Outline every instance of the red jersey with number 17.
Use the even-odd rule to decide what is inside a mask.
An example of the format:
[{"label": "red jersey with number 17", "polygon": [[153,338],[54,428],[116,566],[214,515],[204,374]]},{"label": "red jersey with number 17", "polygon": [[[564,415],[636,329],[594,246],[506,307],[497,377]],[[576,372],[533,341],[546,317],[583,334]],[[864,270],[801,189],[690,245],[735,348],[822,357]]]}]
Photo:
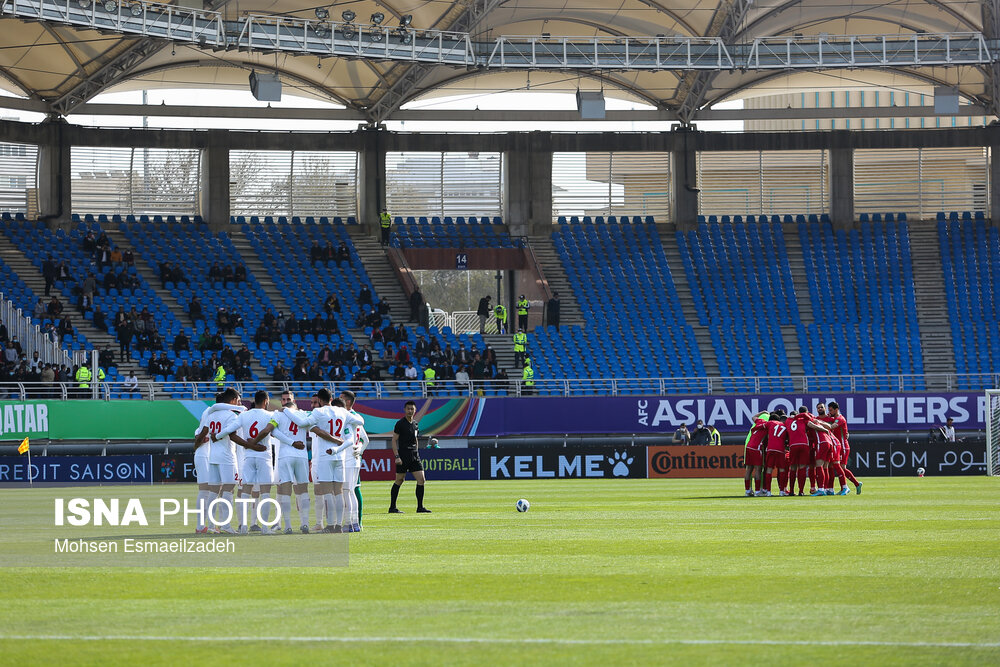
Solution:
[{"label": "red jersey with number 17", "polygon": [[769,421],[767,428],[768,435],[767,442],[767,451],[779,451],[784,452],[788,429],[784,423],[780,421]]},{"label": "red jersey with number 17", "polygon": [[786,420],[785,424],[788,429],[788,438],[790,446],[809,446],[807,423],[813,418],[807,413],[797,413]]}]

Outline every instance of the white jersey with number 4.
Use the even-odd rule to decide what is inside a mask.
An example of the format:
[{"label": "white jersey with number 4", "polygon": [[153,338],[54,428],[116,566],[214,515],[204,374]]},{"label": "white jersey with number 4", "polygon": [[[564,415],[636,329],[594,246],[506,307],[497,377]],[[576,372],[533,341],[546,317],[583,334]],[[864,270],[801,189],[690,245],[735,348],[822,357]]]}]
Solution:
[{"label": "white jersey with number 4", "polygon": [[271,420],[278,425],[271,432],[281,444],[279,448],[279,458],[299,458],[308,459],[309,454],[306,449],[297,449],[291,445],[297,441],[306,442],[305,436],[308,430],[301,427],[289,418],[287,411],[274,412]]}]

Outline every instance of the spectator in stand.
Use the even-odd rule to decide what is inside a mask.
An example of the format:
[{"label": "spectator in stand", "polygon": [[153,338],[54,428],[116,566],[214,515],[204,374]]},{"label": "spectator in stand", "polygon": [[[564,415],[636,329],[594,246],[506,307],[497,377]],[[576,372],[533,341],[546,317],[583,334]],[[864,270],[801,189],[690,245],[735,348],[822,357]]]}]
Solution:
[{"label": "spectator in stand", "polygon": [[418,286],[410,296],[409,300],[410,314],[410,320],[416,322],[422,326],[426,325],[421,320],[421,311],[424,307],[424,298]]},{"label": "spectator in stand", "polygon": [[337,249],[336,258],[337,263],[339,268],[343,263],[350,263],[350,252],[345,242],[341,241]]},{"label": "spectator in stand", "polygon": [[246,344],[243,344],[236,354],[237,363],[241,365],[250,364],[252,356]]},{"label": "spectator in stand", "polygon": [[228,289],[230,283],[234,282],[234,275],[232,267],[229,263],[222,266],[221,273],[221,282],[223,283],[223,287]]},{"label": "spectator in stand", "polygon": [[404,377],[408,380],[416,380],[418,376],[417,371],[412,362],[407,362],[406,367],[404,373]]},{"label": "spectator in stand", "polygon": [[455,381],[459,384],[465,387],[468,387],[470,383],[470,377],[466,365],[461,365],[458,371],[455,375]]},{"label": "spectator in stand", "polygon": [[201,352],[205,352],[211,350],[212,346],[212,337],[208,329],[206,328],[201,332],[197,346],[197,349]]},{"label": "spectator in stand", "polygon": [[98,361],[99,366],[103,368],[107,368],[115,366],[114,351],[110,348],[104,348],[99,352]]},{"label": "spectator in stand", "polygon": [[691,438],[691,433],[687,428],[686,424],[682,424],[675,432],[672,438],[672,444],[689,445]]},{"label": "spectator in stand", "polygon": [[19,352],[12,345],[8,345],[4,350],[3,356],[4,362],[14,364],[19,358]]},{"label": "spectator in stand", "polygon": [[298,381],[307,381],[309,378],[309,369],[306,359],[297,361],[292,373],[293,380]]},{"label": "spectator in stand", "polygon": [[414,352],[419,359],[429,356],[430,346],[423,335],[418,335],[418,338],[414,346]]},{"label": "spectator in stand", "polygon": [[92,272],[88,272],[86,277],[83,282],[81,288],[81,315],[92,309],[94,294],[96,291],[96,278]]},{"label": "spectator in stand", "polygon": [[230,372],[234,372],[237,366],[235,353],[229,345],[225,345],[221,353],[220,357],[222,365]]},{"label": "spectator in stand", "polygon": [[339,326],[336,320],[331,313],[323,323],[323,332],[328,334],[332,334],[339,333]]},{"label": "spectator in stand", "polygon": [[191,369],[186,360],[182,360],[181,364],[174,373],[174,381],[183,382],[189,381],[191,374]]},{"label": "spectator in stand", "polygon": [[375,307],[375,311],[380,317],[384,318],[390,315],[391,308],[387,301],[384,298],[379,300]]},{"label": "spectator in stand", "polygon": [[120,349],[120,358],[123,363],[130,357],[132,340],[134,335],[134,331],[131,322],[126,318],[120,326],[116,326],[116,334]]},{"label": "spectator in stand", "polygon": [[51,364],[45,364],[40,374],[40,381],[46,385],[51,385],[55,383],[56,379],[56,372]]},{"label": "spectator in stand", "polygon": [[237,283],[245,283],[247,280],[247,274],[245,265],[241,264],[236,264],[233,274],[234,281]]},{"label": "spectator in stand", "polygon": [[134,369],[130,369],[123,380],[123,390],[127,392],[138,392],[138,379],[135,373]]},{"label": "spectator in stand", "polygon": [[95,261],[99,270],[103,270],[104,266],[109,266],[111,262],[110,255],[111,255],[109,246],[105,244],[100,244],[99,241],[98,251],[97,249]]},{"label": "spectator in stand", "polygon": [[63,313],[63,306],[57,295],[53,295],[47,307],[47,314],[50,319],[56,319]]},{"label": "spectator in stand", "polygon": [[172,348],[175,353],[179,353],[183,351],[188,351],[190,347],[190,341],[182,329],[175,337]]},{"label": "spectator in stand", "polygon": [[374,356],[370,345],[366,344],[358,354],[357,359],[358,365],[363,366],[374,364]]},{"label": "spectator in stand", "polygon": [[329,265],[330,262],[334,260],[336,256],[336,252],[333,246],[331,241],[328,241],[323,249],[323,259],[325,264]]},{"label": "spectator in stand", "polygon": [[275,366],[272,376],[273,381],[278,382],[287,382],[289,377],[287,371],[283,365],[282,361],[278,361]]},{"label": "spectator in stand", "polygon": [[333,352],[327,344],[318,353],[316,361],[323,367],[333,365]]},{"label": "spectator in stand", "polygon": [[309,253],[310,257],[310,261],[313,266],[318,262],[323,260],[323,253],[322,249],[319,244],[318,240],[314,239]]},{"label": "spectator in stand", "polygon": [[60,321],[57,329],[60,336],[65,336],[70,335],[71,337],[74,333],[74,326],[70,317],[68,315],[63,317]]},{"label": "spectator in stand", "polygon": [[328,379],[334,382],[342,382],[346,380],[346,375],[344,371],[343,366],[338,365],[334,365],[330,367],[328,375]]},{"label": "spectator in stand", "polygon": [[483,358],[485,364],[491,377],[495,372],[497,368],[497,359],[496,354],[491,345],[487,345]]},{"label": "spectator in stand", "polygon": [[88,253],[93,253],[97,247],[97,240],[92,230],[88,230],[81,242],[83,250]]},{"label": "spectator in stand", "polygon": [[42,272],[45,283],[44,296],[48,297],[56,279],[57,275],[57,270],[56,265],[51,255],[48,255],[47,259],[43,262],[42,268]]},{"label": "spectator in stand", "polygon": [[201,301],[197,296],[193,296],[188,306],[188,312],[192,322],[192,324],[196,324],[198,320],[203,320],[203,311]]},{"label": "spectator in stand", "polygon": [[477,309],[477,313],[479,320],[480,334],[485,334],[486,322],[491,312],[491,304],[490,306],[491,297],[487,295],[480,299]]},{"label": "spectator in stand", "polygon": [[243,363],[238,366],[234,375],[237,381],[252,381],[252,370],[249,363]]},{"label": "spectator in stand", "polygon": [[65,261],[60,261],[57,267],[57,279],[65,283],[71,282],[75,282],[69,271],[68,266]]},{"label": "spectator in stand", "polygon": [[337,313],[341,313],[341,308],[339,300],[336,295],[330,294],[326,299],[324,303],[324,310],[326,314]]},{"label": "spectator in stand", "polygon": [[94,310],[92,323],[95,328],[102,332],[107,332],[107,324],[104,313],[99,305],[97,305]]},{"label": "spectator in stand", "polygon": [[34,319],[40,322],[46,318],[47,314],[46,306],[42,299],[38,299],[35,304],[33,314]]},{"label": "spectator in stand", "polygon": [[475,354],[473,359],[472,374],[472,380],[481,380],[486,378],[486,365],[480,354]]},{"label": "spectator in stand", "polygon": [[214,262],[210,267],[208,274],[209,281],[213,283],[222,281],[223,276],[223,272],[221,266],[218,262]]},{"label": "spectator in stand", "polygon": [[218,328],[222,333],[227,334],[232,332],[232,328],[229,315],[225,306],[220,306],[216,315],[216,323]]},{"label": "spectator in stand", "polygon": [[122,260],[125,266],[129,267],[134,266],[134,255],[132,249],[129,248],[124,251],[123,255]]},{"label": "spectator in stand", "polygon": [[373,306],[372,298],[372,294],[367,284],[362,286],[358,296],[358,304],[363,306],[364,305]]},{"label": "spectator in stand", "polygon": [[121,264],[123,260],[123,255],[119,248],[115,246],[112,251],[110,255],[110,260],[113,265]]}]

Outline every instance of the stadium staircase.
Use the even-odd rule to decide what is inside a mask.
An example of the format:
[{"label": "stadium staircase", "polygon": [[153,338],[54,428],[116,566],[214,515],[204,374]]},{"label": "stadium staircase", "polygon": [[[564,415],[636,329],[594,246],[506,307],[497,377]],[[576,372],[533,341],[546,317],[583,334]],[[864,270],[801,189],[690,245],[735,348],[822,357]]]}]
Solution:
[{"label": "stadium staircase", "polygon": [[529,244],[538,264],[542,270],[551,290],[560,294],[560,326],[582,326],[584,322],[583,315],[563,265],[553,245],[551,235],[528,236]]},{"label": "stadium staircase", "polygon": [[[913,223],[909,228],[911,256],[913,268],[913,283],[924,365],[924,371],[929,374],[954,373],[956,369],[951,325],[945,305],[948,298],[945,291],[941,255],[942,251],[938,231],[933,222]],[[927,389],[946,389],[946,384],[943,379],[928,378]]]},{"label": "stadium staircase", "polygon": [[[86,339],[91,347],[99,351],[107,348],[112,350],[118,363],[116,367],[120,376],[126,376],[129,370],[134,370],[138,378],[148,378],[145,367],[134,358],[130,358],[126,361],[120,362],[118,343],[112,335],[93,326],[92,322],[81,317],[74,302],[73,304],[60,292],[66,311],[70,313],[75,327]],[[44,298],[45,281],[41,272],[23,252],[15,246],[8,236],[0,234],[0,257],[39,298]],[[34,304],[16,304],[29,314],[32,312]],[[105,312],[106,317],[109,322],[114,315],[114,312]]]},{"label": "stadium staircase", "polygon": [[695,308],[693,295],[683,268],[676,237],[676,224],[670,223],[657,225],[657,229],[674,281],[678,294],[684,320],[691,326],[702,358],[707,376],[712,377],[719,377],[719,364],[708,327],[700,325],[698,316]]},{"label": "stadium staircase", "polygon": [[[804,327],[812,324],[814,320],[810,303],[802,247],[797,225],[786,221],[782,226],[782,232],[787,252],[787,256],[792,278],[799,318]],[[801,346],[799,340],[796,326],[783,325],[781,329],[789,365],[789,370],[792,375],[804,375],[804,369]]]},{"label": "stadium staircase", "polygon": [[[409,330],[418,324],[411,320],[408,296],[405,292],[395,271],[377,237],[367,234],[362,226],[348,226],[348,233],[373,285],[373,290],[380,298],[385,299],[390,307],[390,315],[394,323],[402,322]],[[362,331],[361,336],[367,342]]]}]

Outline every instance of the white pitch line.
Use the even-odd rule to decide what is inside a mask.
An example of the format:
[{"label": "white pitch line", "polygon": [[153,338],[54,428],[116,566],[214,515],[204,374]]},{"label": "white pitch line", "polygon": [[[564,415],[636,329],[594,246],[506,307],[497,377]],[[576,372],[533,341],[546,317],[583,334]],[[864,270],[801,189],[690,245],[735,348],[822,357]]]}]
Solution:
[{"label": "white pitch line", "polygon": [[925,642],[846,640],[818,641],[792,640],[759,640],[697,639],[616,639],[514,638],[458,637],[371,637],[262,636],[168,636],[130,635],[0,635],[0,640],[49,641],[147,641],[152,642],[171,641],[194,642],[253,642],[258,641],[300,643],[416,643],[562,645],[735,645],[845,647],[869,646],[874,647],[934,648],[1000,648],[1000,642]]}]

